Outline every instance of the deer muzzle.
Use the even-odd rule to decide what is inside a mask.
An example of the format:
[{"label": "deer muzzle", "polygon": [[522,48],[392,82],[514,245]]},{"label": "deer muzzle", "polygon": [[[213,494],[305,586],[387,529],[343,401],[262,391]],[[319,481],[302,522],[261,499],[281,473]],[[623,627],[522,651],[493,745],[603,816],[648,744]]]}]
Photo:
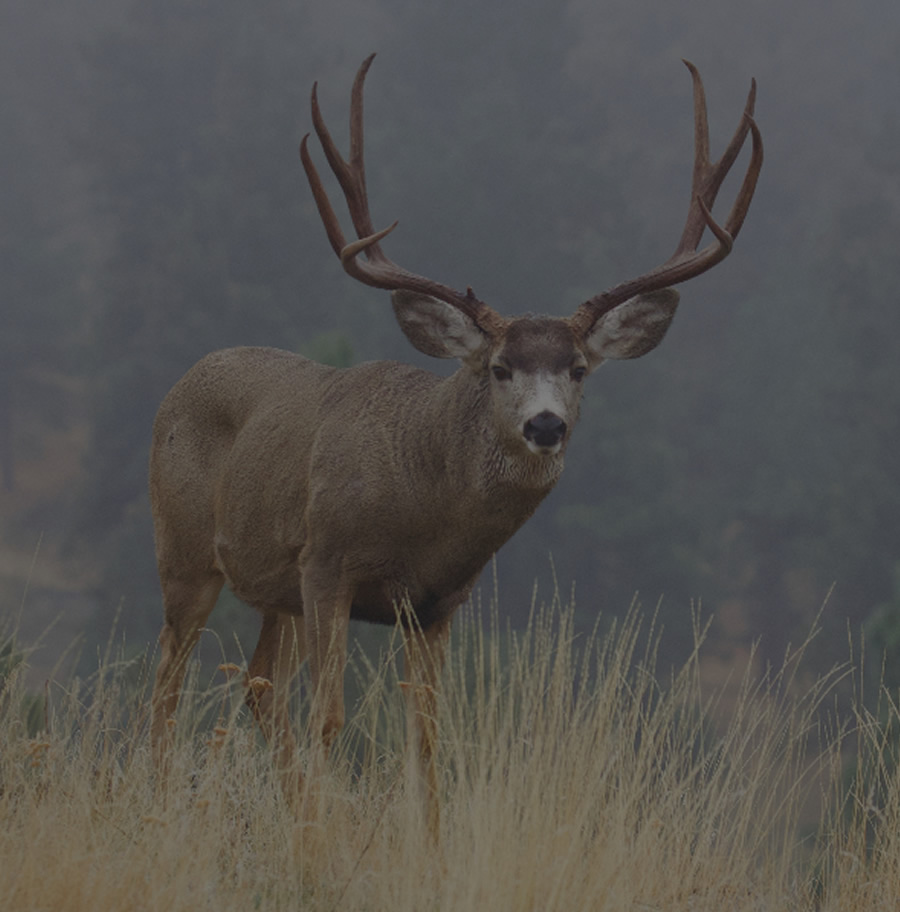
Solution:
[{"label": "deer muzzle", "polygon": [[556,452],[564,440],[567,428],[566,422],[553,412],[546,410],[527,420],[523,429],[523,435],[532,450],[543,452],[551,451]]}]

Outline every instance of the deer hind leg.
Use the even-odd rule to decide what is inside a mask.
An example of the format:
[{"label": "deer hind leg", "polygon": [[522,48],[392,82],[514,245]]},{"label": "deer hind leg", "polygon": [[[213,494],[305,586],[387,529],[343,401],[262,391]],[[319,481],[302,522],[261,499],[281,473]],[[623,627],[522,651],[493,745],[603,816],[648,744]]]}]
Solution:
[{"label": "deer hind leg", "polygon": [[404,687],[407,699],[407,714],[410,750],[415,753],[414,768],[424,800],[428,830],[433,841],[438,842],[440,827],[440,793],[436,759],[438,735],[437,716],[438,703],[437,692],[450,630],[450,617],[433,624],[425,630],[413,628],[408,629],[405,634],[404,653],[406,681]]},{"label": "deer hind leg", "polygon": [[165,609],[165,623],[159,637],[161,652],[151,699],[151,742],[155,768],[162,778],[166,775],[173,738],[174,717],[186,669],[187,661],[213,608],[224,581],[222,575],[217,573],[195,581],[163,580],[163,594]]},{"label": "deer hind leg", "polygon": [[266,739],[273,749],[275,761],[281,773],[286,795],[290,798],[303,781],[297,760],[296,743],[291,729],[289,709],[291,685],[305,656],[305,633],[302,619],[285,613],[265,613],[263,618],[260,636],[248,668],[246,701],[253,713]]}]

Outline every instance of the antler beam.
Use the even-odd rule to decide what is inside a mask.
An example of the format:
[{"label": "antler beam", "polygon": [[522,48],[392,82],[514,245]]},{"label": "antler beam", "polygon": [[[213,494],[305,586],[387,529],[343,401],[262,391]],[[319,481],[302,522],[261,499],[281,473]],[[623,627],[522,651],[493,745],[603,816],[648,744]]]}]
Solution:
[{"label": "antler beam", "polygon": [[[358,240],[348,243],[313,162],[308,147],[309,134],[303,137],[300,147],[300,156],[330,243],[348,274],[367,285],[390,290],[406,290],[426,294],[450,304],[471,318],[483,332],[494,334],[501,330],[506,321],[489,306],[476,298],[470,287],[464,295],[450,287],[411,272],[396,264],[384,254],[379,242],[398,226],[396,221],[384,230],[375,231],[370,214],[365,180],[363,128],[363,88],[366,75],[375,55],[371,54],[361,65],[356,75],[351,94],[350,129],[350,161],[345,161],[333,140],[324,121],[317,98],[317,83],[313,87],[311,101],[313,124],[327,160],[344,194]],[[360,254],[365,254],[366,260],[360,260]]]},{"label": "antler beam", "polygon": [[[587,334],[601,317],[619,304],[632,297],[681,283],[706,271],[724,259],[730,252],[743,223],[753,196],[763,160],[763,148],[761,134],[753,118],[757,84],[752,82],[740,124],[722,156],[715,164],[710,161],[708,121],[704,87],[699,73],[693,64],[685,60],[693,81],[695,130],[695,153],[690,206],[682,235],[674,253],[665,263],[645,274],[615,286],[593,297],[581,305],[569,321],[579,334]],[[718,192],[744,144],[748,133],[752,135],[752,154],[742,185],[724,226],[720,226],[711,214]],[[715,239],[701,250],[697,249],[704,232],[708,227]]]}]

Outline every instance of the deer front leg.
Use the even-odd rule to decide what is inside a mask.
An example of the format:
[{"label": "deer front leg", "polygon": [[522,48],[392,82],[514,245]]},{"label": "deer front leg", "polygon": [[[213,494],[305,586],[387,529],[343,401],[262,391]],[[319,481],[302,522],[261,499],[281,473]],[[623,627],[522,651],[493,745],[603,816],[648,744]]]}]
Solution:
[{"label": "deer front leg", "polygon": [[313,695],[310,722],[310,735],[314,743],[320,739],[325,755],[344,724],[343,676],[346,663],[348,627],[353,592],[338,573],[329,573],[307,565],[302,568],[302,586],[305,633]]},{"label": "deer front leg", "polygon": [[433,624],[425,630],[408,629],[405,638],[405,663],[408,729],[410,747],[416,755],[415,761],[420,788],[424,791],[424,798],[428,830],[434,842],[438,842],[440,827],[440,795],[436,759],[438,733],[437,718],[437,686],[442,669],[450,628],[450,617]]},{"label": "deer front leg", "polygon": [[289,712],[291,685],[305,656],[305,639],[302,619],[283,613],[269,613],[264,615],[259,640],[248,668],[246,679],[246,701],[273,750],[276,763],[281,773],[285,794],[291,800],[302,780],[296,755],[296,746],[290,723]]}]

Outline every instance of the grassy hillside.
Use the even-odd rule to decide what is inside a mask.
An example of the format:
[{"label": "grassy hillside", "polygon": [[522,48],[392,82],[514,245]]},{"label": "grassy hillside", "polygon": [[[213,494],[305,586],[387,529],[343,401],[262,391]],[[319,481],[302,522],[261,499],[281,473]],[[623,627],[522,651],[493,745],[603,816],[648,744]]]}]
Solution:
[{"label": "grassy hillside", "polygon": [[886,710],[880,723],[859,711],[841,727],[828,711],[838,676],[803,683],[798,655],[768,679],[734,681],[727,695],[703,692],[699,670],[702,647],[679,673],[664,676],[654,669],[655,633],[634,614],[604,638],[576,638],[567,609],[538,614],[526,632],[514,635],[461,618],[446,677],[441,709],[442,835],[437,849],[427,839],[416,796],[405,780],[404,718],[394,651],[388,648],[375,664],[360,658],[349,674],[361,678],[361,693],[329,768],[309,783],[315,797],[304,820],[284,805],[265,750],[241,707],[239,688],[219,674],[194,671],[179,716],[172,788],[165,797],[154,791],[146,732],[148,662],[106,659],[94,680],[53,683],[38,696],[24,693],[22,663],[8,649],[0,655],[0,906],[5,910],[185,910],[210,909],[411,910],[841,910],[893,908],[900,891],[900,815],[891,732],[897,709]]}]

